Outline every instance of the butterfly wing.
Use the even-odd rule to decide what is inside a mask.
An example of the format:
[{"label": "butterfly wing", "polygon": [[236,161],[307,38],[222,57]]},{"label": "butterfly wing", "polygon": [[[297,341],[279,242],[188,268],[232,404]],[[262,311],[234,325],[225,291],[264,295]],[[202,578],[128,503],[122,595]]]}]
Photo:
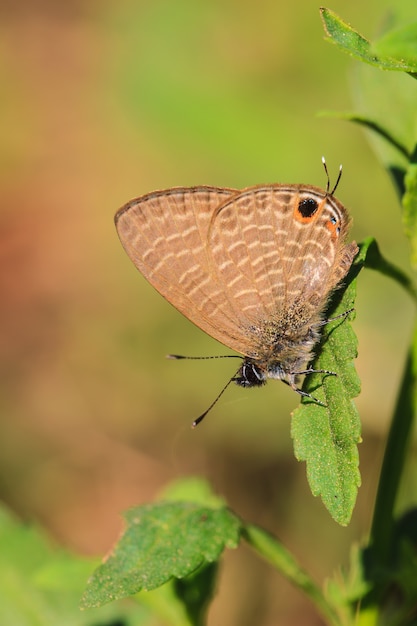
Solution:
[{"label": "butterfly wing", "polygon": [[211,221],[209,232],[209,245],[217,278],[228,300],[229,308],[240,327],[240,337],[244,338],[244,345],[235,345],[235,349],[246,354],[257,353],[259,334],[255,331],[269,321],[284,332],[296,334],[301,326],[317,322],[330,293],[347,272],[357,251],[356,243],[344,245],[350,221],[346,210],[341,203],[318,188],[293,185],[273,185],[250,188],[227,200],[217,209]]},{"label": "butterfly wing", "polygon": [[[238,328],[217,279],[208,250],[208,230],[211,219],[217,207],[228,198],[232,198],[238,192],[232,189],[209,187],[175,188],[151,193],[131,201],[120,209],[115,216],[116,227],[122,244],[133,263],[156,290],[191,321],[214,338],[233,349],[237,344]],[[242,338],[237,345],[242,346]]]},{"label": "butterfly wing", "polygon": [[188,319],[217,340],[244,355],[256,354],[260,335],[254,329],[261,328],[264,322],[270,321],[283,331],[317,321],[329,294],[347,272],[357,250],[356,244],[343,245],[350,221],[347,212],[337,200],[319,188],[296,185],[272,185],[249,188],[242,191],[211,187],[177,188],[152,193],[132,201],[120,209],[115,218],[117,229],[124,248],[135,265],[155,288]]}]

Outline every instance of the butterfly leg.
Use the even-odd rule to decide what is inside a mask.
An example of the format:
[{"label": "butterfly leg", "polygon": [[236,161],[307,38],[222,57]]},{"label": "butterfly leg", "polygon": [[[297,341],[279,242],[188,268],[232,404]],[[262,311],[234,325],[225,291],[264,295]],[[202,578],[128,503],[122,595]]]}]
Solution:
[{"label": "butterfly leg", "polygon": [[337,373],[332,371],[322,369],[318,369],[308,368],[308,369],[296,372],[294,375],[306,375],[316,373],[320,373],[330,375],[337,376]]},{"label": "butterfly leg", "polygon": [[332,318],[329,318],[321,321],[316,324],[313,325],[316,327],[320,327],[328,324],[339,319],[345,318],[356,309],[352,308]]},{"label": "butterfly leg", "polygon": [[[310,399],[314,402],[322,406],[327,406],[317,398],[309,393],[304,391],[296,386],[294,382],[290,383],[286,383],[297,393],[302,397],[306,397]],[[288,381],[283,381],[286,382]]]},{"label": "butterfly leg", "polygon": [[293,390],[303,397],[307,397],[316,403],[322,406],[327,406],[314,396],[309,393],[304,391],[295,385],[295,377],[299,375],[307,375],[315,373],[318,374],[322,374],[334,376],[337,376],[337,373],[332,371],[321,369],[314,369],[310,367],[305,370],[302,370],[295,373],[292,373],[293,379],[292,381],[287,383]]}]

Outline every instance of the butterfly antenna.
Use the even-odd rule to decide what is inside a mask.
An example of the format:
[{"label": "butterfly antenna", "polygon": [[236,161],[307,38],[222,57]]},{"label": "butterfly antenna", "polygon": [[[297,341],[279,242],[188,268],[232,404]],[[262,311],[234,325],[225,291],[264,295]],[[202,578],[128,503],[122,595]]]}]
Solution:
[{"label": "butterfly antenna", "polygon": [[235,378],[236,375],[229,379],[229,380],[214,400],[210,405],[197,419],[193,421],[192,426],[192,428],[195,428],[206,416],[212,409],[216,404],[231,383]]},{"label": "butterfly antenna", "polygon": [[334,185],[332,190],[330,192],[330,179],[326,161],[324,155],[322,158],[322,162],[324,167],[327,179],[326,190],[326,194],[329,195],[334,195],[340,181],[342,173],[342,165],[339,166],[339,171],[337,179],[335,185]]},{"label": "butterfly antenna", "polygon": [[[201,360],[209,359],[226,358],[235,358],[242,359],[242,357],[238,355],[224,355],[202,356],[188,356],[168,354],[166,358],[178,360],[182,359]],[[214,400],[206,410],[205,412],[200,415],[197,419],[192,422],[192,428],[195,428],[205,417],[211,410],[215,405],[226,390],[232,381],[234,381],[236,377],[236,373],[226,384]]]},{"label": "butterfly antenna", "polygon": [[178,360],[184,359],[193,360],[203,360],[212,359],[233,358],[237,358],[242,359],[242,357],[238,355],[222,355],[200,356],[188,356],[172,354],[165,355],[167,359]]}]

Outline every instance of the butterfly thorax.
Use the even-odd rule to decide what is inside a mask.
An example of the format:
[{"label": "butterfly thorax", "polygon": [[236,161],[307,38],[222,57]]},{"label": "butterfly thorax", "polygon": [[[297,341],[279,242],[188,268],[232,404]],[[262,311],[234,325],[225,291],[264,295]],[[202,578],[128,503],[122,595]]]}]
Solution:
[{"label": "butterfly thorax", "polygon": [[293,386],[297,380],[299,374],[303,373],[306,366],[313,357],[313,350],[319,339],[320,318],[287,327],[278,326],[271,321],[267,326],[256,328],[259,335],[259,348],[250,355],[245,357],[234,380],[239,385],[245,387],[261,386],[266,383],[268,378],[281,380]]}]

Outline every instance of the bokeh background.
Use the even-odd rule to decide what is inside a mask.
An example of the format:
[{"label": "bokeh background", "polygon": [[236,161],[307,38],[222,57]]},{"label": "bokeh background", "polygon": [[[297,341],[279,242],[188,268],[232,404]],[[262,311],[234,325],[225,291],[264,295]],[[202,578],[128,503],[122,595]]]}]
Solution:
[{"label": "bokeh background", "polygon": [[[301,182],[325,186],[321,157],[324,153],[333,178],[341,161],[345,169],[337,196],[349,207],[354,219],[353,237],[376,236],[385,255],[407,269],[408,248],[401,231],[399,206],[391,183],[360,127],[316,115],[321,110],[365,110],[356,86],[358,64],[324,41],[318,3],[308,0],[295,2],[230,0],[4,1],[0,2],[1,143],[0,283],[1,287],[0,498],[25,519],[35,520],[58,540],[81,554],[103,554],[117,538],[121,525],[119,513],[130,506],[152,500],[169,481],[190,474],[206,477],[237,513],[278,535],[319,582],[348,560],[350,542],[361,539],[369,527],[383,447],[411,331],[413,309],[399,288],[373,272],[360,275],[356,327],[359,339],[358,369],[364,388],[357,402],[363,421],[363,442],[360,447],[363,483],[350,527],[340,529],[309,491],[304,466],[293,458],[289,416],[299,400],[286,386],[271,382],[262,391],[231,388],[200,427],[191,431],[190,422],[207,407],[234,370],[227,361],[167,361],[163,356],[170,352],[195,355],[224,354],[224,348],[188,323],[147,284],[127,258],[118,240],[112,219],[116,210],[129,199],[160,187],[203,184],[243,187],[262,182]],[[210,612],[209,625],[321,624],[306,600],[245,547],[225,555],[218,594]],[[330,7],[372,39],[390,17],[392,3],[386,0],[351,3],[334,0]],[[379,83],[386,97],[375,102],[377,109],[395,102],[397,89],[412,79],[368,68],[370,80]],[[404,507],[415,491],[412,451],[400,505]],[[413,2],[402,2],[396,11],[411,12]]]}]

